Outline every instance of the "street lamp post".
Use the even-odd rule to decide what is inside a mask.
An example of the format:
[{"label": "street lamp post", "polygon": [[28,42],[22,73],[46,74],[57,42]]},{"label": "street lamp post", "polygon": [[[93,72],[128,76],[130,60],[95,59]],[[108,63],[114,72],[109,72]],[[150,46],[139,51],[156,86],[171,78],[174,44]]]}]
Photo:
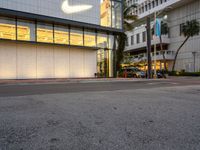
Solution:
[{"label": "street lamp post", "polygon": [[[152,78],[152,67],[151,52],[151,22],[150,15],[151,17],[150,13],[147,17],[146,21],[147,37],[147,60],[148,66],[147,77],[148,79]],[[156,20],[158,15],[160,15],[160,14],[168,9],[171,9],[171,7],[167,7],[165,8],[161,11],[157,12],[154,13],[154,20],[155,22],[154,31],[155,29],[154,34],[154,39],[156,39],[156,33],[155,33],[157,28],[156,27]],[[157,73],[156,70],[156,62],[157,64],[156,51],[157,51],[156,48],[156,42],[155,40],[154,49],[154,73],[155,77]],[[161,26],[160,29],[160,33],[158,34],[161,34]]]},{"label": "street lamp post", "polygon": [[196,53],[198,52],[192,52],[194,59],[194,65],[193,63],[194,67],[194,73],[196,70]]}]

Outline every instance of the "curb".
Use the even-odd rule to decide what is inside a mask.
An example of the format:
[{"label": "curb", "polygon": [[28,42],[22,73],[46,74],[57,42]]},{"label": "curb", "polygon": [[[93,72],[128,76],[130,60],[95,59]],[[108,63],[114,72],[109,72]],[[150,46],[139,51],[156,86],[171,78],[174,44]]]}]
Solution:
[{"label": "curb", "polygon": [[55,80],[24,80],[7,80],[1,81],[0,79],[0,86],[5,86],[26,85],[40,85],[57,84],[66,84],[85,83],[107,83],[124,82],[140,82],[157,81],[165,81],[169,79],[123,79],[117,78],[119,79],[71,79]]}]

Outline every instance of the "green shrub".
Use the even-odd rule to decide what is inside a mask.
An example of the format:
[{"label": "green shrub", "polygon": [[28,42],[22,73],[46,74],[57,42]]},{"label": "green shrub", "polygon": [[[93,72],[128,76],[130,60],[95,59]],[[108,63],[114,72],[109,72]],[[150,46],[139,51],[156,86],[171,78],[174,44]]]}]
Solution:
[{"label": "green shrub", "polygon": [[181,72],[175,72],[177,71],[171,72],[169,72],[169,75],[172,76],[200,76],[200,72],[186,72],[182,70]]}]

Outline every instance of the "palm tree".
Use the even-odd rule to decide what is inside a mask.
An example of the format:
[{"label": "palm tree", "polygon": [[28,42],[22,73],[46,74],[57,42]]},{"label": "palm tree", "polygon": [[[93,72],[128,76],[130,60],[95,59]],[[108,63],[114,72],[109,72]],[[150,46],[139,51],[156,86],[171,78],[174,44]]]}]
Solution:
[{"label": "palm tree", "polygon": [[175,55],[174,64],[173,62],[172,72],[174,72],[176,62],[178,54],[179,54],[179,52],[184,45],[189,39],[189,38],[199,34],[200,30],[200,25],[198,21],[196,20],[191,20],[193,21],[188,21],[184,24],[183,24],[182,28],[182,32],[185,38],[185,39],[178,49],[177,50]]},{"label": "palm tree", "polygon": [[135,15],[131,15],[130,12],[133,8],[138,7],[134,4],[130,6],[127,6],[125,0],[124,3],[124,8],[123,12],[124,20],[122,24],[123,24],[124,32],[114,36],[114,41],[117,41],[118,45],[117,49],[116,48],[116,42],[114,42],[113,49],[113,50],[117,50],[115,52],[116,52],[116,58],[114,58],[115,65],[113,66],[116,67],[114,70],[115,75],[114,75],[116,78],[116,71],[119,71],[121,64],[121,63],[123,59],[125,46],[126,46],[127,36],[125,33],[127,31],[129,31],[133,29],[133,24],[131,23],[137,19],[137,16]]}]

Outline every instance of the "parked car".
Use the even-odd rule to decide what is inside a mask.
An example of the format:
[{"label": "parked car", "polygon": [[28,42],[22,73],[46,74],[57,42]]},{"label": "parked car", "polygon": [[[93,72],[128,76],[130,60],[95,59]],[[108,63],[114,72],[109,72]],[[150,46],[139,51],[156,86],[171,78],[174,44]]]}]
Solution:
[{"label": "parked car", "polygon": [[145,78],[146,77],[146,73],[143,71],[135,67],[126,67],[128,68],[123,68],[122,71],[124,75],[125,78],[125,76],[129,78],[135,77],[133,78]]}]

